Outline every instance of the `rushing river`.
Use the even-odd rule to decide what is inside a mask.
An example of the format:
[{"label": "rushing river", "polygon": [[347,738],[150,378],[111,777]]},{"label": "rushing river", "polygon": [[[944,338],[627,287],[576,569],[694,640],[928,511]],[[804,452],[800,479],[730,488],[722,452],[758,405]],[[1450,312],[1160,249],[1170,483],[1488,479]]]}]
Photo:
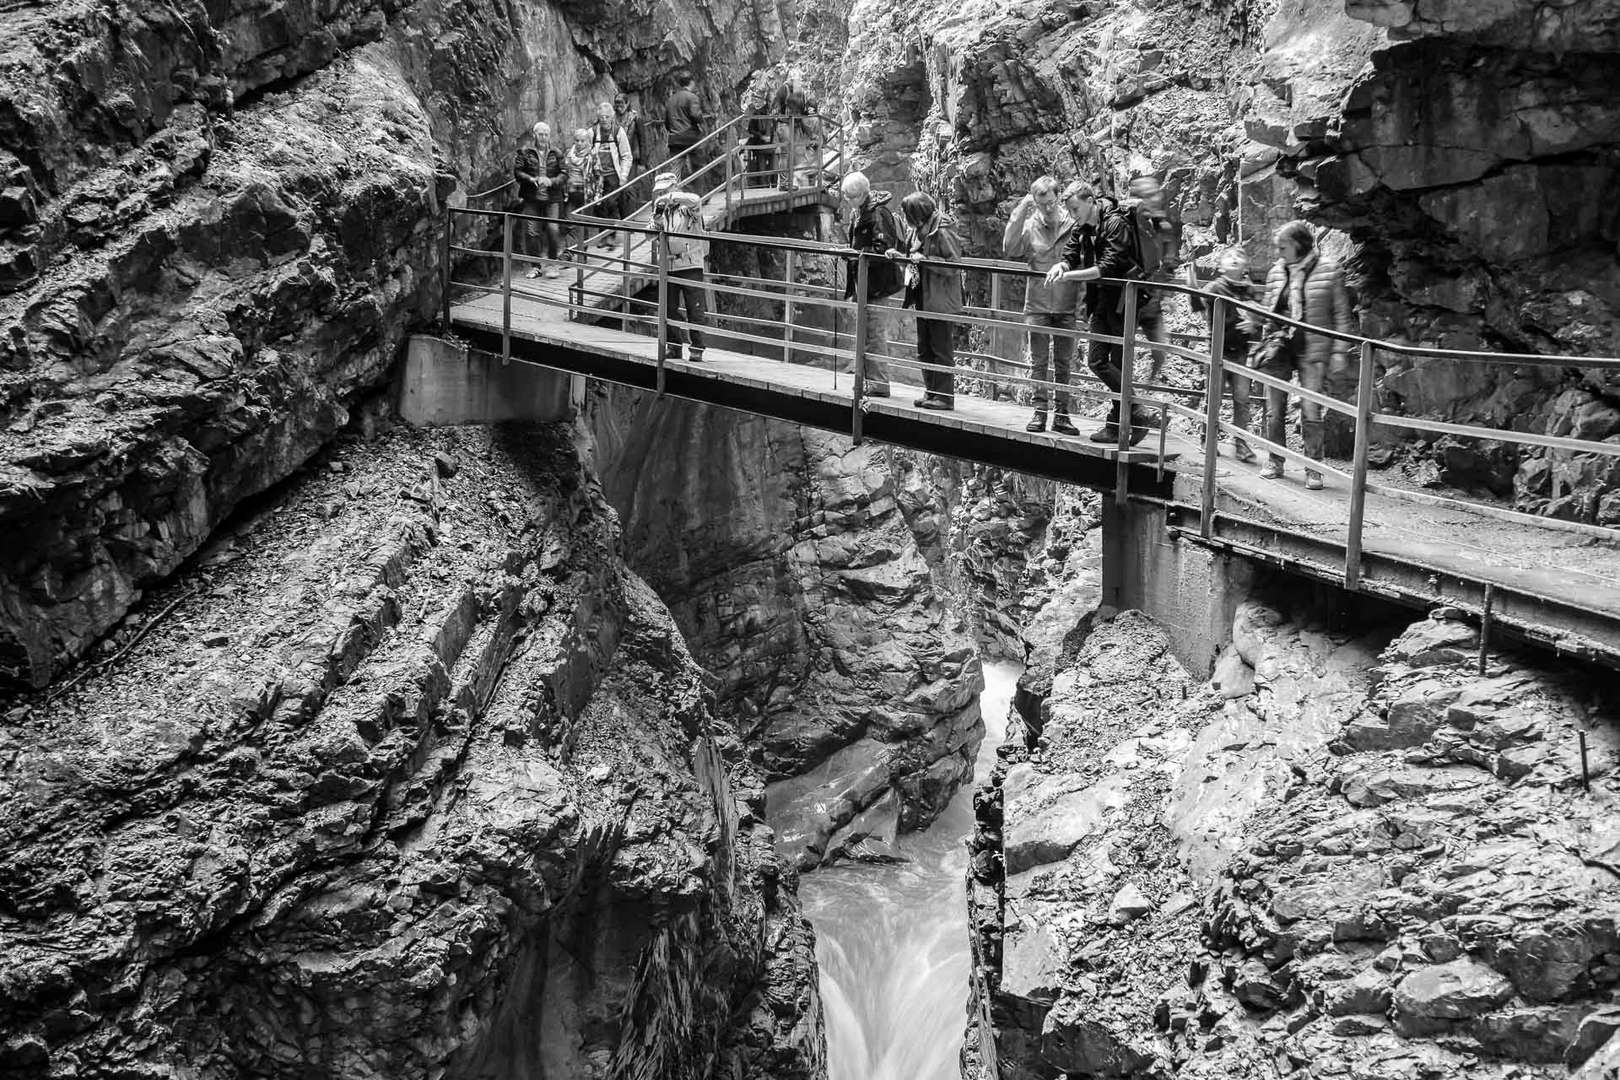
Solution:
[{"label": "rushing river", "polygon": [[[973,829],[972,786],[964,786],[929,830],[900,838],[898,847],[908,862],[889,865],[845,864],[804,876],[800,896],[815,927],[827,1031],[830,1080],[956,1080],[968,993],[969,953],[964,887],[967,858],[963,841]],[[987,731],[974,768],[974,786],[985,780],[992,766],[1020,669],[1011,663],[985,667],[986,688],[980,698]]]}]

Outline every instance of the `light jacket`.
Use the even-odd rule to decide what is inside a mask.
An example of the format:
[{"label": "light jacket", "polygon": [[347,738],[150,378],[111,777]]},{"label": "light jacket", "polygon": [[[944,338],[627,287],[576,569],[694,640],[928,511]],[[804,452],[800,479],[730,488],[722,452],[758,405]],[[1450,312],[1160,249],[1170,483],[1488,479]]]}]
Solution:
[{"label": "light jacket", "polygon": [[[705,231],[701,213],[701,199],[693,192],[673,191],[658,198],[654,205],[652,220],[654,227],[662,232],[701,233]],[[709,240],[685,236],[669,236],[667,241],[670,255],[669,272],[695,269],[702,270],[709,251]],[[659,261],[662,251],[662,243],[655,240],[653,247],[654,261]]]},{"label": "light jacket", "polygon": [[[592,127],[593,135],[592,154],[598,165],[598,173],[603,176],[604,192],[629,182],[632,166],[630,140],[623,126],[616,119],[611,122],[612,132],[603,133],[604,122],[598,121]],[[611,161],[612,170],[616,177],[607,175],[600,167],[604,161]]]},{"label": "light jacket", "polygon": [[[1294,316],[1304,322],[1349,334],[1356,332],[1356,322],[1342,271],[1336,262],[1314,251],[1295,267],[1294,273],[1304,275],[1302,286],[1303,312]],[[1287,314],[1287,296],[1290,272],[1286,264],[1279,259],[1268,272],[1265,299],[1266,309]],[[1336,354],[1343,358],[1348,352],[1350,344],[1320,335],[1306,333],[1300,355],[1304,360],[1326,362]]]}]

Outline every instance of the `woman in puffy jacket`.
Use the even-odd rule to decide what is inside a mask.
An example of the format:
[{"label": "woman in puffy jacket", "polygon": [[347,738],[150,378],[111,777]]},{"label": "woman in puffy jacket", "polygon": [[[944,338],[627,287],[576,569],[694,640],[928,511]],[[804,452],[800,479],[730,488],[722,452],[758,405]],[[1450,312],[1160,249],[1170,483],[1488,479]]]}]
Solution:
[{"label": "woman in puffy jacket", "polygon": [[[1316,251],[1315,236],[1307,223],[1295,220],[1278,227],[1273,237],[1278,259],[1268,273],[1265,297],[1266,309],[1299,321],[1351,334],[1357,329],[1342,270],[1335,261]],[[1297,374],[1301,387],[1321,392],[1329,374],[1339,374],[1348,367],[1349,342],[1279,323],[1269,323],[1254,358],[1254,368],[1286,380]],[[1307,400],[1301,403],[1300,432],[1306,457],[1321,461],[1324,447],[1323,405]],[[1283,391],[1267,388],[1265,437],[1273,443],[1284,444],[1287,396]],[[1282,477],[1285,459],[1273,453],[1261,475],[1269,479]],[[1322,488],[1322,476],[1317,470],[1305,470],[1306,487],[1313,490]]]},{"label": "woman in puffy jacket", "polygon": [[[954,367],[953,324],[949,321],[924,318],[922,312],[961,315],[963,308],[962,272],[954,268],[926,263],[922,260],[956,260],[962,256],[962,242],[931,196],[924,192],[913,192],[902,199],[901,208],[907,226],[906,251],[889,250],[888,256],[908,260],[904,306],[917,309],[917,345],[919,362],[945,368]],[[948,371],[923,369],[925,396],[915,400],[916,407],[934,410],[954,409],[954,375]]]}]

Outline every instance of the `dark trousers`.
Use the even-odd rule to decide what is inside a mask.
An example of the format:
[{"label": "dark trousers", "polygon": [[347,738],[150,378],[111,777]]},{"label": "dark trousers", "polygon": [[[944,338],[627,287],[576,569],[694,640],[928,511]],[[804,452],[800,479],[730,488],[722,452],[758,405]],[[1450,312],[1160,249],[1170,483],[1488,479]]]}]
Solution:
[{"label": "dark trousers", "polygon": [[[953,323],[925,318],[919,316],[916,322],[918,358],[923,363],[954,367]],[[926,395],[943,401],[948,404],[954,404],[954,373],[924,369],[923,378]]]},{"label": "dark trousers", "polygon": [[1029,339],[1032,366],[1031,377],[1038,382],[1053,382],[1065,388],[1054,391],[1043,385],[1034,386],[1033,405],[1038,412],[1046,410],[1049,400],[1055,400],[1055,413],[1068,414],[1070,398],[1067,388],[1070,382],[1072,357],[1076,338],[1039,332],[1036,328],[1043,327],[1070,330],[1075,329],[1075,315],[1071,312],[1044,313],[1031,311],[1025,315],[1026,323],[1030,326]]},{"label": "dark trousers", "polygon": [[[1116,393],[1122,389],[1122,345],[1094,341],[1089,342],[1087,364],[1090,371]],[[1122,312],[1110,310],[1098,310],[1091,315],[1090,328],[1093,333],[1124,336],[1124,317]],[[1120,417],[1119,400],[1110,403],[1108,422],[1117,423]],[[1143,413],[1133,406],[1132,425],[1144,425]]]},{"label": "dark trousers", "polygon": [[[673,270],[669,275],[664,312],[664,316],[668,323],[667,350],[678,354],[680,345],[687,344],[689,336],[692,354],[701,353],[706,348],[703,328],[707,326],[705,275],[701,268],[694,267],[689,269]],[[683,304],[685,312],[685,321],[691,325],[690,335],[685,328],[675,325],[678,310]]]},{"label": "dark trousers", "polygon": [[[524,253],[533,257],[556,258],[560,255],[560,226],[554,221],[541,221],[530,219],[523,221]],[[561,208],[559,204],[524,200],[521,210],[522,214],[549,217],[561,217]]]},{"label": "dark trousers", "polygon": [[[678,159],[672,167],[678,179],[686,179],[703,164],[698,159],[702,154],[702,150]],[[671,136],[669,143],[670,156],[673,158],[692,147],[697,142],[699,137],[695,135],[689,137],[682,136]]]}]

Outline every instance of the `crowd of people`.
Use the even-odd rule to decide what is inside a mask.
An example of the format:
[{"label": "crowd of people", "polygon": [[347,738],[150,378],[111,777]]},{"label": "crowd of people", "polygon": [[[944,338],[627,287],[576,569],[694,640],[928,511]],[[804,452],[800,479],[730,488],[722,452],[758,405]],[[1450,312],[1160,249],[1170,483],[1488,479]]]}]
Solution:
[{"label": "crowd of people", "polygon": [[[1171,280],[1178,263],[1177,231],[1166,213],[1164,188],[1151,176],[1134,176],[1119,199],[1101,194],[1089,182],[1037,177],[1014,207],[1002,235],[1003,255],[1029,267],[1023,310],[1034,386],[1030,431],[1080,436],[1069,412],[1077,328],[1089,330],[1085,365],[1114,395],[1105,423],[1088,437],[1100,443],[1138,442],[1155,426],[1140,405],[1123,417],[1120,399],[1127,294],[1136,297],[1136,332],[1151,343],[1145,381],[1157,382],[1166,357],[1165,291],[1150,286]],[[648,178],[645,124],[625,95],[599,103],[593,124],[576,129],[566,150],[555,145],[549,124],[537,122],[518,154],[513,169],[527,255],[543,260],[527,276],[558,276],[556,261],[579,241],[562,230],[589,202],[592,216],[623,218],[641,201],[640,183],[651,179],[652,225],[667,234],[653,255],[669,260],[667,356],[702,360],[708,319],[704,273],[707,251],[700,196],[682,185],[702,165],[697,152],[710,125],[689,75],[682,74],[665,104],[664,119],[671,159],[669,170]],[[895,214],[892,197],[855,170],[838,181],[848,245],[858,254],[846,266],[845,300],[854,300],[862,287],[867,305],[901,305],[916,312],[917,355],[925,390],[914,404],[929,411],[955,408],[955,317],[964,311],[963,272],[948,265],[963,255],[963,240],[933,197],[919,190],[903,197]],[[1350,333],[1355,325],[1341,268],[1319,252],[1310,226],[1295,220],[1275,230],[1275,259],[1261,288],[1250,279],[1247,256],[1235,246],[1219,255],[1219,276],[1205,290],[1209,297],[1254,304],[1299,322]],[[1348,345],[1231,304],[1208,305],[1224,318],[1224,390],[1232,395],[1232,424],[1249,432],[1253,418],[1249,369],[1321,391],[1329,375],[1347,366]],[[746,96],[747,121],[740,151],[746,182],[796,186],[804,169],[819,170],[821,133],[814,103],[798,78],[789,74],[770,96],[760,82]],[[864,391],[871,397],[890,396],[891,380],[880,318],[868,322]],[[1322,405],[1304,400],[1299,429],[1306,457],[1320,461],[1324,447]],[[1267,386],[1261,409],[1266,440],[1285,444],[1285,391]],[[1257,456],[1241,434],[1233,440],[1233,454],[1247,463]],[[1261,475],[1282,477],[1285,458],[1272,452]],[[1320,472],[1306,468],[1306,487],[1321,487]],[[612,233],[603,232],[600,244],[613,248]]]},{"label": "crowd of people", "polygon": [[[1169,341],[1162,290],[1150,284],[1171,281],[1178,259],[1175,228],[1166,215],[1164,188],[1150,175],[1132,178],[1122,199],[1103,196],[1090,183],[1040,176],[1016,204],[1002,235],[1003,254],[1029,267],[1024,306],[1035,408],[1026,430],[1079,436],[1070,414],[1071,369],[1081,319],[1089,332],[1086,366],[1115,396],[1121,394],[1127,295],[1135,296],[1137,334],[1160,347]],[[889,193],[873,190],[867,177],[856,171],[841,180],[849,245],[871,256],[865,275],[867,304],[882,304],[903,291],[905,306],[917,309],[917,357],[924,370],[925,396],[915,401],[919,408],[945,410],[954,407],[952,323],[929,316],[963,311],[961,272],[938,263],[961,257],[961,239],[930,197],[916,192],[902,200],[903,230],[888,207]],[[1240,247],[1221,252],[1218,277],[1205,288],[1205,295],[1250,304],[1300,322],[1352,334],[1354,319],[1342,269],[1317,250],[1313,230],[1296,220],[1278,228],[1273,238],[1276,257],[1261,291],[1249,277],[1249,261]],[[1348,344],[1230,303],[1223,304],[1223,389],[1232,395],[1234,426],[1252,430],[1251,382],[1242,372],[1253,369],[1317,392],[1348,363]],[[1089,435],[1091,441],[1116,445],[1125,423],[1127,441],[1135,446],[1155,425],[1140,405],[1123,418],[1120,397],[1113,397],[1105,423]],[[1300,436],[1306,458],[1323,459],[1323,406],[1308,399],[1301,402]],[[1287,393],[1268,385],[1263,407],[1265,439],[1286,446]],[[868,393],[883,396],[890,392],[887,365],[878,357],[885,344],[868,334]],[[1145,381],[1157,382],[1165,362],[1165,349],[1150,347]],[[1276,479],[1284,474],[1285,458],[1272,452],[1260,475]],[[1248,463],[1258,456],[1240,434],[1233,441],[1233,455]],[[856,294],[859,267],[850,262],[846,299]],[[1321,488],[1321,472],[1305,469],[1306,488]],[[906,266],[900,279],[886,268],[896,262]],[[1128,291],[1128,280],[1145,284]]]}]

